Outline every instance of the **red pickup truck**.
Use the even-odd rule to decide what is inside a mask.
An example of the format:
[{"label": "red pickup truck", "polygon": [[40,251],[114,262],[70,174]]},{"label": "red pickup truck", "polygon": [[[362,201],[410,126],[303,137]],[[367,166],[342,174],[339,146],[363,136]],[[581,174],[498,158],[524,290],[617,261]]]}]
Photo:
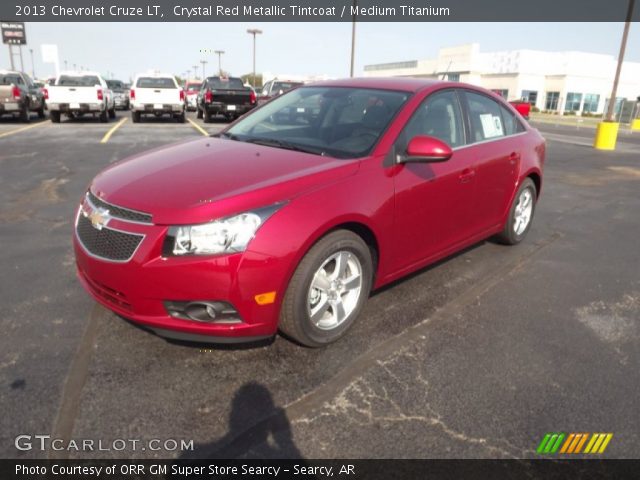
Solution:
[{"label": "red pickup truck", "polygon": [[517,100],[519,101],[512,101],[508,102],[521,114],[521,116],[528,120],[531,108],[531,104],[529,102],[521,100]]}]

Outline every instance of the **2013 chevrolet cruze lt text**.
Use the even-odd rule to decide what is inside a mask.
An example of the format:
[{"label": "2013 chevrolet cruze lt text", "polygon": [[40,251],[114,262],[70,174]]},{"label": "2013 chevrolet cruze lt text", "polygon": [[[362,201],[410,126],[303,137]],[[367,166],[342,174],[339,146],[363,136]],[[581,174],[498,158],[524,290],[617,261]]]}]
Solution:
[{"label": "2013 chevrolet cruze lt text", "polygon": [[78,275],[84,287],[97,301],[118,314],[169,338],[215,342],[246,341],[272,336],[279,330],[301,344],[318,348],[342,337],[358,316],[372,290],[492,235],[508,245],[520,242],[528,232],[541,188],[545,140],[497,95],[472,85],[416,79],[355,79],[320,83],[292,90],[253,111],[214,136],[155,149],[108,167],[91,182],[76,215],[74,241]]}]

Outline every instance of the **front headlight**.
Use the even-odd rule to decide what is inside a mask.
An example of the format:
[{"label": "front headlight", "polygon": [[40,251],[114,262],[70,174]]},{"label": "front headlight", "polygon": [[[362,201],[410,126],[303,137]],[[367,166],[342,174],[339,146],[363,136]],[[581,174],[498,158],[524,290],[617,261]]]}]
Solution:
[{"label": "front headlight", "polygon": [[[283,205],[282,203],[253,211],[243,213],[204,224],[188,226],[171,227],[168,233],[166,246],[170,247],[170,255],[211,255],[225,253],[243,252],[259,228],[269,217]],[[165,248],[165,253],[169,253],[169,249]]]}]

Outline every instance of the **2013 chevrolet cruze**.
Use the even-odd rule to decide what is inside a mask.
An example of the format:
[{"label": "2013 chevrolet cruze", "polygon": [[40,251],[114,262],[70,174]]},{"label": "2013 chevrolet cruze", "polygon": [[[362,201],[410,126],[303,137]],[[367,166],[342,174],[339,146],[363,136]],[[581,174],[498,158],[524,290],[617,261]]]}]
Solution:
[{"label": "2013 chevrolet cruze", "polygon": [[496,236],[504,243],[517,244],[527,235],[540,193],[546,142],[511,106],[489,91],[465,84],[414,79],[355,79],[321,83],[292,90],[259,108],[212,137],[154,149],[111,166],[93,179],[77,213],[74,240],[78,275],[86,290],[105,307],[164,336],[187,340],[244,341],[273,336],[278,330],[304,345],[318,347],[340,339],[357,318],[371,291],[487,237]]}]

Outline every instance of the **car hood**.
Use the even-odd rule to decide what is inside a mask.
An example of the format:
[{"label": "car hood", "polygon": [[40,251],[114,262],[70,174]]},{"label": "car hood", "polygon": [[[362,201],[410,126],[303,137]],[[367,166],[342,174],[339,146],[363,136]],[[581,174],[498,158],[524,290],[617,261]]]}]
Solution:
[{"label": "car hood", "polygon": [[352,160],[341,160],[310,154],[218,138],[206,138],[162,147],[124,160],[106,169],[95,178],[91,186],[92,192],[104,201],[119,206],[152,214],[154,223],[172,225],[202,223],[226,216],[288,200],[307,191],[352,175],[357,171],[359,162]]}]

